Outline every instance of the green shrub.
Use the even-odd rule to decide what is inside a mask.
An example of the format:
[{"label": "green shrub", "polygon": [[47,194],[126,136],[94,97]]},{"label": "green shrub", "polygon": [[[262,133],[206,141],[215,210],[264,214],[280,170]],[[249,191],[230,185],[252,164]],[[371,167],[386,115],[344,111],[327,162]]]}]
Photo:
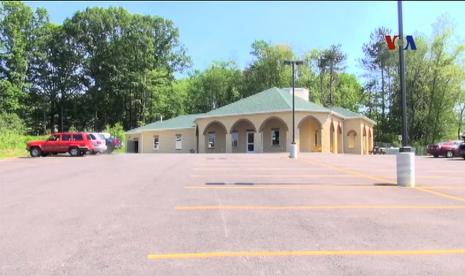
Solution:
[{"label": "green shrub", "polygon": [[23,156],[27,155],[26,147],[26,143],[33,140],[42,140],[46,139],[46,136],[30,136],[24,135],[25,129],[23,121],[15,114],[0,113],[0,158],[4,157]]},{"label": "green shrub", "polygon": [[110,127],[109,125],[106,126],[105,131],[105,132],[109,133],[113,136],[118,138],[124,146],[125,142],[125,132],[123,127],[121,123],[116,123],[116,124]]}]

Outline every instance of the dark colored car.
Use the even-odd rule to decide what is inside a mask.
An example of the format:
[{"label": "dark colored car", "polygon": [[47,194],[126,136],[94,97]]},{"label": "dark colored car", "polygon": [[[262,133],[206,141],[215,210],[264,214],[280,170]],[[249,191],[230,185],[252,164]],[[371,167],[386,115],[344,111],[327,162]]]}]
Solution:
[{"label": "dark colored car", "polygon": [[69,132],[67,133],[55,133],[50,136],[46,141],[34,141],[28,142],[26,148],[30,153],[31,157],[47,156],[49,154],[65,153],[68,152],[72,156],[83,156],[88,152],[94,149],[93,145],[92,140],[89,133],[83,132]]},{"label": "dark colored car", "polygon": [[112,153],[114,149],[118,149],[122,147],[120,139],[117,138],[112,136],[108,133],[98,133],[98,134],[101,138],[105,140],[105,143],[107,147],[106,153]]},{"label": "dark colored car", "polygon": [[463,141],[464,141],[459,147],[459,151],[461,156],[465,159],[465,136],[462,136]]},{"label": "dark colored car", "polygon": [[461,156],[459,147],[464,142],[460,140],[453,140],[455,141],[451,141],[434,144],[431,144],[427,146],[427,152],[435,157],[443,156],[447,158],[451,158],[457,156]]}]

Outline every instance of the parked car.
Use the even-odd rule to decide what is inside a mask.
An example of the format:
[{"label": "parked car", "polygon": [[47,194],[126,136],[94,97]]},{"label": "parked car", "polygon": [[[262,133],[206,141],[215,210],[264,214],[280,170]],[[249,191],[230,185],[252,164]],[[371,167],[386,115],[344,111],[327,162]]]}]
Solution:
[{"label": "parked car", "polygon": [[113,152],[114,149],[118,149],[122,146],[121,143],[120,139],[117,138],[112,136],[108,133],[98,133],[98,135],[104,139],[105,139],[107,148],[106,152],[109,153]]},{"label": "parked car", "polygon": [[91,152],[92,154],[103,153],[107,151],[107,147],[105,137],[103,137],[98,133],[90,133],[91,138],[93,143],[94,148]]},{"label": "parked car", "polygon": [[460,156],[460,151],[459,147],[463,142],[460,140],[454,140],[452,141],[442,142],[435,144],[429,144],[427,147],[427,152],[432,155],[436,158],[440,156],[443,156],[447,158],[451,158],[456,156]]},{"label": "parked car", "polygon": [[46,141],[34,141],[28,142],[26,148],[30,153],[31,157],[47,156],[49,154],[65,153],[68,152],[72,156],[83,156],[88,152],[93,150],[94,148],[90,134],[85,132],[68,132],[64,133],[55,133],[50,136]]},{"label": "parked car", "polygon": [[465,136],[462,136],[463,142],[459,147],[459,151],[461,156],[465,159]]}]

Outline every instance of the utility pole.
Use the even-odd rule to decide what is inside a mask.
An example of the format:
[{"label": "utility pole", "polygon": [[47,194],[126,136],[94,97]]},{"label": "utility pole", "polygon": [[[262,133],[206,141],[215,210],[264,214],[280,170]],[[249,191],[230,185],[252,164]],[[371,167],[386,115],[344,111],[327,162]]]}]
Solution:
[{"label": "utility pole", "polygon": [[403,37],[404,39],[403,30],[403,24],[402,5],[402,1],[398,1],[398,13],[399,35],[399,45],[398,43],[399,51],[399,63],[400,85],[401,99],[402,121],[402,143],[401,152],[410,152],[412,148],[408,147],[409,139],[408,135],[407,114],[406,94],[405,79],[405,54]]},{"label": "utility pole", "polygon": [[284,63],[286,65],[291,65],[292,67],[292,142],[290,152],[290,158],[294,158],[293,159],[297,158],[297,147],[295,141],[295,66],[298,65],[302,65],[304,61],[298,60],[285,60]]},{"label": "utility pole", "polygon": [[402,5],[402,1],[400,0],[397,3],[398,7],[399,41],[398,45],[399,49],[399,66],[400,86],[402,118],[402,145],[396,158],[397,172],[397,185],[405,187],[415,187],[415,152],[411,152],[411,147],[408,146],[409,140],[408,142],[407,109],[406,97],[405,74],[405,64],[404,47],[403,24]]}]

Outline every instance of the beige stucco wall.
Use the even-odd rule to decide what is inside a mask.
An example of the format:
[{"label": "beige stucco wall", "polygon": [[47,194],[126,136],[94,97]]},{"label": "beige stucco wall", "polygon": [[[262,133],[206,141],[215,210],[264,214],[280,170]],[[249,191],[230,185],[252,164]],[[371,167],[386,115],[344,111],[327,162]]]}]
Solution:
[{"label": "beige stucco wall", "polygon": [[[169,130],[159,131],[149,131],[139,134],[127,135],[127,140],[137,138],[139,142],[139,153],[189,153],[191,149],[196,150],[196,145],[195,128],[190,129]],[[181,133],[182,137],[182,150],[176,150],[176,135]],[[159,137],[159,143],[160,145],[158,150],[154,150],[154,143],[153,139],[157,134]]]},{"label": "beige stucco wall", "polygon": [[[268,152],[289,151],[292,140],[292,112],[276,112],[271,113],[203,118],[196,120],[199,131],[198,144],[200,153],[246,152],[246,132],[250,129],[255,129],[255,152]],[[296,131],[295,136],[299,151],[315,151],[314,131],[319,130],[318,136],[322,152],[330,153],[331,134],[334,147],[333,153],[340,153],[367,154],[373,148],[373,124],[367,120],[359,118],[353,119],[344,119],[333,114],[296,111],[295,116]],[[127,135],[128,139],[138,138],[139,142],[139,152],[150,153],[188,152],[192,149],[196,150],[196,141],[195,128],[189,129],[144,132],[144,134]],[[271,139],[271,128],[280,128],[280,146],[272,146]],[[207,132],[216,132],[216,144],[214,149],[207,149]],[[238,148],[232,149],[231,132],[233,127],[240,132]],[[351,149],[348,147],[349,141],[347,134],[352,130],[357,133],[355,147]],[[183,139],[183,150],[175,150],[175,142],[176,134],[181,134]],[[153,135],[160,135],[160,150],[153,150]],[[235,126],[233,125],[242,119],[247,119],[247,123],[243,122]],[[334,128],[334,132],[329,131],[332,124]],[[273,117],[281,120],[266,120]],[[367,135],[363,136],[364,128]],[[313,121],[306,120],[311,117]],[[340,127],[342,134],[338,131]]]},{"label": "beige stucco wall", "polygon": [[[344,127],[343,132],[345,141],[344,146],[344,152],[347,153],[363,154],[367,154],[372,151],[373,143],[373,124],[361,118],[355,119],[346,119],[344,122]],[[348,148],[349,143],[348,142],[348,134],[350,130],[354,130],[357,134],[356,139],[355,148],[351,149]],[[365,128],[366,136],[363,135]],[[368,135],[371,134],[371,137]]]},{"label": "beige stucco wall", "polygon": [[[254,125],[256,129],[260,129],[265,121],[271,117],[279,117],[286,125],[289,131],[280,130],[280,139],[284,143],[278,148],[271,147],[271,127],[267,128],[261,133],[257,133],[256,142],[256,152],[271,151],[288,151],[292,142],[292,112],[275,112],[273,113],[268,113],[248,115],[227,116],[217,117],[199,118],[196,122],[199,128],[199,133],[203,133],[208,124],[214,121],[220,121],[228,131],[228,135],[226,135],[226,152],[232,152],[230,139],[231,140],[229,131],[234,123],[241,119],[247,119]],[[296,110],[295,117],[296,132],[295,135],[296,143],[299,144],[299,130],[298,126],[301,120],[310,115],[319,121],[323,127],[321,135],[322,152],[329,152],[330,147],[329,142],[329,133],[330,119],[335,117],[326,113],[302,112]],[[200,135],[199,152],[206,152],[206,135]]]}]

